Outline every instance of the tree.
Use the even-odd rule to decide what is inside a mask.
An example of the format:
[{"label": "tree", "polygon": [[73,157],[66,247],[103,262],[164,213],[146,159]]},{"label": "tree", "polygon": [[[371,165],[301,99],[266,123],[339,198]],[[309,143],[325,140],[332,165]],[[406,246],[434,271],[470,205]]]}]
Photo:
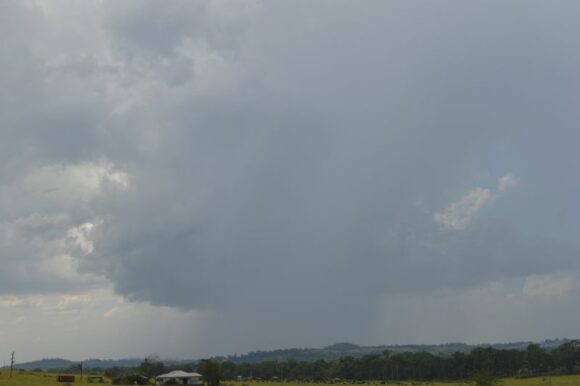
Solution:
[{"label": "tree", "polygon": [[484,372],[476,373],[471,376],[471,381],[477,386],[496,386],[500,384],[499,380],[493,376],[491,372],[490,371],[486,371]]},{"label": "tree", "polygon": [[554,352],[555,357],[560,365],[565,369],[566,373],[573,374],[577,366],[580,362],[580,341],[573,340],[563,344],[557,348]]},{"label": "tree", "polygon": [[142,375],[150,378],[156,375],[158,375],[164,372],[164,367],[163,363],[159,361],[157,355],[150,355],[143,360],[139,366],[139,370]]},{"label": "tree", "polygon": [[224,379],[220,364],[213,360],[210,359],[202,361],[200,370],[203,376],[203,381],[208,386],[220,386],[220,382]]},{"label": "tree", "polygon": [[550,361],[550,357],[548,353],[540,345],[536,344],[531,344],[527,346],[525,358],[531,374],[529,375],[535,375],[546,371],[546,367],[549,366]]}]

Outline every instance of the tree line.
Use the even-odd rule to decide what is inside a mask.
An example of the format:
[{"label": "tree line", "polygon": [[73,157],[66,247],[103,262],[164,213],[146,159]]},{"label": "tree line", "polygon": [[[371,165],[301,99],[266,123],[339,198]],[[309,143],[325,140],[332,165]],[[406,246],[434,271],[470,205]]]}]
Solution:
[{"label": "tree line", "polygon": [[422,381],[467,379],[475,374],[488,373],[495,377],[519,377],[576,374],[580,372],[580,341],[569,341],[554,349],[548,350],[536,344],[530,344],[525,350],[505,349],[498,349],[491,347],[478,347],[467,353],[458,352],[451,355],[437,355],[426,352],[416,352],[394,353],[386,350],[381,354],[372,354],[359,357],[346,356],[335,360],[300,361],[294,360],[265,361],[256,363],[237,363],[228,360],[220,361],[207,361],[173,364],[166,364],[154,359],[145,359],[139,368],[113,368],[104,370],[105,374],[113,378],[132,372],[151,377],[176,369],[204,373],[210,363],[216,379],[225,380],[249,379],[262,380],[306,381],[359,380],[393,381],[413,380]]},{"label": "tree line", "polygon": [[489,373],[497,377],[520,377],[546,375],[559,375],[580,373],[580,341],[571,341],[551,350],[547,350],[536,344],[530,344],[526,350],[498,349],[491,347],[479,347],[467,353],[457,353],[450,355],[436,355],[425,352],[410,352],[393,354],[387,350],[382,354],[367,355],[357,358],[348,356],[332,361],[319,360],[311,362],[293,361],[273,361],[236,364],[232,362],[222,362],[221,365],[225,379],[235,379],[239,376],[246,378],[324,381],[333,379],[348,380],[419,380],[423,381],[438,380],[456,380],[470,378],[473,374]]}]

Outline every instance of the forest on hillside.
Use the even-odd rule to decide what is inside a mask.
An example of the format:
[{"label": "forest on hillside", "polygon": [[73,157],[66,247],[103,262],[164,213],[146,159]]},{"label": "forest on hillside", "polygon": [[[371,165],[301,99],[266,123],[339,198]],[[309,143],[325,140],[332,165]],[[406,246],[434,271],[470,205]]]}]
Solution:
[{"label": "forest on hillside", "polygon": [[[336,360],[296,361],[297,360],[265,361],[257,363],[235,363],[231,361],[214,362],[219,365],[220,378],[226,380],[247,379],[262,380],[311,381],[348,380],[375,380],[379,381],[402,380],[416,380],[420,381],[465,379],[479,373],[487,372],[497,377],[523,377],[545,375],[580,374],[580,341],[569,341],[553,349],[546,349],[537,344],[529,344],[525,350],[499,349],[492,347],[479,347],[467,353],[459,352],[449,355],[437,355],[427,352],[407,352],[394,354],[387,350],[380,354],[367,355],[357,358],[346,356]],[[113,368],[105,370],[105,374],[114,378],[130,372],[137,373],[150,377],[175,369],[203,372],[203,366],[207,365],[207,361],[185,363],[170,365],[145,359],[139,368]]]}]

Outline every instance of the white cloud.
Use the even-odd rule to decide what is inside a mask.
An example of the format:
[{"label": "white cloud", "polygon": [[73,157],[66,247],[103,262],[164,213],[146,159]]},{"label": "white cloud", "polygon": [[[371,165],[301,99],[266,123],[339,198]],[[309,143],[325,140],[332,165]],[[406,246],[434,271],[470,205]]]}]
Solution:
[{"label": "white cloud", "polygon": [[549,299],[554,298],[563,297],[569,294],[573,291],[578,288],[578,283],[575,277],[567,275],[568,276],[545,274],[547,275],[533,275],[526,278],[522,290],[523,294],[530,297],[536,297]]},{"label": "white cloud", "polygon": [[493,195],[489,189],[476,188],[458,201],[453,203],[443,211],[434,214],[434,220],[446,229],[459,230],[465,229],[468,224],[472,222],[482,208],[492,199]]},{"label": "white cloud", "polygon": [[88,222],[72,228],[67,232],[68,237],[72,240],[73,244],[79,247],[83,254],[91,254],[94,250],[94,244],[90,237],[90,234],[94,227],[94,223]]},{"label": "white cloud", "polygon": [[83,294],[67,295],[61,295],[60,300],[56,306],[56,309],[63,311],[75,310],[84,308],[92,302],[92,297],[90,293],[81,293]]},{"label": "white cloud", "polygon": [[479,187],[473,190],[457,201],[451,204],[443,211],[434,213],[433,217],[434,221],[440,225],[445,229],[456,230],[464,230],[477,216],[482,208],[499,198],[508,190],[516,186],[517,182],[510,172],[498,179],[498,185],[497,189],[494,193],[489,189],[485,189]]},{"label": "white cloud", "polygon": [[79,272],[79,258],[93,252],[95,247],[90,235],[94,227],[103,223],[94,205],[106,195],[124,191],[129,187],[128,174],[116,167],[108,160],[50,164],[32,168],[8,183],[0,185],[0,201],[3,205],[3,216],[0,222],[0,255],[3,261],[4,268],[0,274],[0,293],[31,293],[47,291],[76,291],[102,284],[104,280],[93,274]]},{"label": "white cloud", "polygon": [[498,197],[505,193],[508,190],[516,187],[517,185],[517,179],[510,173],[508,173],[498,179],[498,187],[496,195]]},{"label": "white cloud", "polygon": [[[94,357],[138,357],[155,352],[166,358],[178,356],[191,357],[191,347],[199,347],[194,327],[203,319],[203,314],[196,312],[183,312],[165,307],[155,307],[148,304],[126,302],[121,296],[115,295],[110,287],[80,292],[74,295],[45,294],[14,296],[0,296],[0,321],[3,331],[11,332],[2,336],[3,344],[18,353],[18,362],[48,357],[61,357],[80,360],[90,355]],[[117,347],[113,353],[111,346]],[[39,331],[50,332],[40,334]]]},{"label": "white cloud", "polygon": [[16,309],[20,310],[27,309],[37,309],[41,308],[45,305],[44,301],[46,296],[33,295],[25,296],[5,295],[0,297],[0,309]]},{"label": "white cloud", "polygon": [[127,188],[128,184],[128,177],[126,173],[120,170],[116,169],[112,163],[107,161],[100,161],[98,162],[82,162],[74,164],[63,164],[42,166],[33,170],[24,178],[23,185],[23,189],[33,192],[43,192],[51,196],[55,196],[64,203],[72,201],[85,200],[89,199],[101,193],[104,188],[108,185],[123,189]]},{"label": "white cloud", "polygon": [[22,305],[23,301],[19,297],[13,296],[4,296],[0,297],[0,308],[13,308]]}]

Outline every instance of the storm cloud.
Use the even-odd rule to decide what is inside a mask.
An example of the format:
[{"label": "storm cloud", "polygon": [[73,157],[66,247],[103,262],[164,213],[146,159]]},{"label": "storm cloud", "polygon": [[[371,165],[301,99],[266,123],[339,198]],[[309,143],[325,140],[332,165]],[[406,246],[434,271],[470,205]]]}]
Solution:
[{"label": "storm cloud", "polygon": [[[196,356],[264,348],[323,345],[343,340],[374,344],[458,340],[535,339],[580,333],[571,327],[580,319],[579,307],[568,307],[577,290],[580,267],[578,236],[578,120],[579,6],[574,2],[476,2],[226,1],[211,0],[188,2],[133,1],[115,2],[15,2],[2,5],[0,29],[5,40],[0,50],[0,241],[0,292],[8,309],[36,296],[73,296],[112,287],[118,303],[140,308],[135,316],[165,310],[189,339],[176,339],[159,349],[163,354]],[[552,329],[530,320],[546,310],[544,292],[569,321]],[[112,316],[117,307],[106,301],[86,312]],[[130,353],[126,342],[112,342],[105,355]],[[500,311],[506,316],[482,331],[476,321],[496,318]],[[485,312],[472,309],[473,299],[488,299]],[[438,314],[432,304],[457,309],[456,313]],[[143,333],[161,337],[161,332],[144,322]],[[504,319],[519,327],[501,330]]]}]

